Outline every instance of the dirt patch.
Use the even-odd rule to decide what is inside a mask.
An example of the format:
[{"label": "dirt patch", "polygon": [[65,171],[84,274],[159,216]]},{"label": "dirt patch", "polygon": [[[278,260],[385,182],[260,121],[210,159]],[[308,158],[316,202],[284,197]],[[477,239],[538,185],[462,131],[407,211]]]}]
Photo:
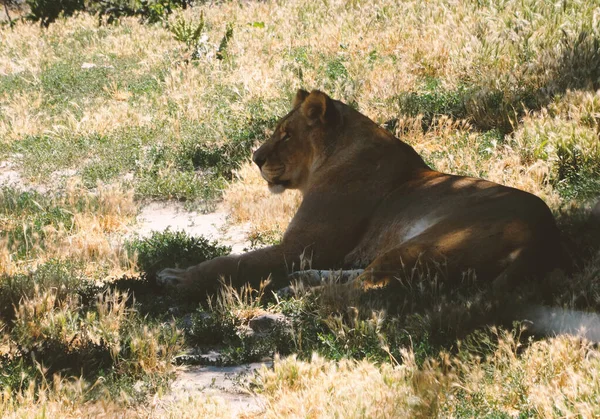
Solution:
[{"label": "dirt patch", "polygon": [[159,406],[169,412],[169,406],[185,401],[191,398],[218,399],[226,404],[233,417],[258,415],[265,410],[265,403],[263,399],[249,390],[249,383],[255,372],[264,365],[272,366],[272,361],[266,364],[260,363],[254,363],[236,366],[223,367],[211,366],[188,366],[181,369],[176,380],[171,385],[171,393],[161,400]]},{"label": "dirt patch", "polygon": [[9,161],[0,161],[0,187],[11,187],[18,190],[29,191],[36,191],[43,194],[47,191],[44,186],[30,183],[26,181],[16,169],[15,165]]},{"label": "dirt patch", "polygon": [[[69,179],[73,179],[77,172],[75,169],[69,169],[53,172],[43,183],[32,182],[26,179],[17,169],[17,165],[11,161],[7,160],[5,161],[0,161],[0,187],[10,187],[20,191],[35,192],[42,194],[46,194],[58,191]],[[20,156],[14,155],[18,158]]]},{"label": "dirt patch", "polygon": [[[170,406],[192,399],[209,399],[221,402],[226,406],[232,417],[259,415],[264,409],[264,403],[260,397],[252,393],[248,387],[249,380],[263,364],[258,363],[227,367],[207,366],[186,366],[181,368],[171,386],[171,392],[159,401],[159,407],[168,413]],[[170,203],[154,202],[143,207],[137,218],[137,223],[132,232],[146,237],[153,231],[163,231],[168,228],[175,231],[182,230],[193,236],[203,236],[211,240],[216,240],[221,244],[232,246],[232,253],[242,253],[251,243],[247,240],[250,224],[236,225],[228,225],[228,212],[220,205],[215,212],[205,214],[195,211],[187,211],[181,203]]]},{"label": "dirt patch", "polygon": [[163,231],[168,228],[174,231],[182,230],[193,236],[203,236],[211,240],[217,240],[220,244],[232,247],[232,253],[243,253],[244,249],[249,247],[250,243],[247,239],[251,224],[233,225],[227,225],[228,214],[220,205],[215,212],[205,214],[194,211],[186,211],[182,203],[164,202],[155,202],[147,205],[142,208],[137,218],[138,223],[132,232],[146,237],[153,231]]},{"label": "dirt patch", "polygon": [[12,164],[6,161],[2,161],[4,162],[0,162],[0,184],[4,186],[20,186],[24,184],[23,180],[18,172],[12,168]]}]

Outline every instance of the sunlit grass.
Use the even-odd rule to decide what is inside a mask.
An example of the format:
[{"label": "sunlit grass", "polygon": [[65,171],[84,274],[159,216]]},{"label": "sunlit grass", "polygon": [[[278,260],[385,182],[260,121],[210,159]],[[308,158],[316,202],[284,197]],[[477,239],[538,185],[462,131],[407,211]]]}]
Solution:
[{"label": "sunlit grass", "polygon": [[[277,119],[287,113],[296,88],[318,88],[353,106],[410,144],[437,170],[485,178],[534,193],[544,199],[558,217],[567,249],[576,261],[575,273],[555,286],[556,294],[548,299],[525,287],[513,296],[569,309],[596,311],[600,308],[598,236],[588,214],[600,195],[600,44],[599,7],[592,1],[563,2],[515,1],[291,1],[225,2],[193,7],[168,18],[197,24],[204,15],[203,44],[194,54],[162,24],[146,25],[125,17],[118,24],[98,26],[98,18],[84,14],[56,21],[47,29],[25,22],[0,27],[0,161],[19,173],[24,183],[0,189],[0,362],[3,370],[0,409],[2,417],[229,417],[232,413],[219,401],[192,400],[164,406],[156,395],[164,391],[171,369],[170,362],[181,342],[171,317],[182,318],[148,283],[152,278],[121,278],[108,287],[105,281],[162,267],[165,253],[204,259],[204,242],[172,233],[134,242],[129,234],[139,207],[148,199],[184,200],[190,208],[206,207],[223,198],[231,223],[252,223],[250,238],[256,246],[279,241],[302,198],[296,192],[273,197],[248,159],[252,148],[271,131]],[[587,342],[567,337],[530,341],[518,332],[493,331],[482,327],[498,308],[477,284],[447,291],[433,272],[420,272],[395,305],[380,304],[384,295],[362,298],[332,284],[313,294],[299,289],[292,299],[275,298],[267,291],[224,289],[219,298],[193,312],[185,333],[188,345],[226,344],[223,362],[245,362],[278,352],[298,356],[277,360],[273,369],[262,371],[254,388],[267,399],[262,417],[513,417],[598,416],[598,350]],[[251,317],[268,312],[286,315],[291,331],[256,337],[248,330]],[[234,28],[225,54],[217,58],[218,47],[228,27]]]}]

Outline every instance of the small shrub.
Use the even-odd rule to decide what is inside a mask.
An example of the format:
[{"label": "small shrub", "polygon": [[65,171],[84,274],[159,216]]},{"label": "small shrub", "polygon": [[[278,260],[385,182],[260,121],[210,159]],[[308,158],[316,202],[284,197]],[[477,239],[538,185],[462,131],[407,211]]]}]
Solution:
[{"label": "small shrub", "polygon": [[196,60],[204,55],[211,56],[214,54],[218,60],[224,60],[228,55],[227,50],[229,43],[233,36],[233,24],[227,24],[225,33],[215,53],[214,49],[214,45],[208,42],[208,38],[204,33],[205,24],[204,13],[201,12],[199,23],[188,22],[181,15],[174,23],[169,24],[168,28],[176,40],[185,44],[189,55],[187,59]]},{"label": "small shrub", "polygon": [[168,229],[163,232],[153,232],[151,236],[147,238],[136,238],[127,242],[126,247],[132,257],[137,254],[138,262],[140,269],[149,275],[153,275],[160,270],[167,267],[188,267],[219,256],[226,255],[231,251],[231,248],[226,246],[220,246],[215,242],[210,242],[206,239],[202,237],[198,238],[190,236],[183,231],[174,232]]}]

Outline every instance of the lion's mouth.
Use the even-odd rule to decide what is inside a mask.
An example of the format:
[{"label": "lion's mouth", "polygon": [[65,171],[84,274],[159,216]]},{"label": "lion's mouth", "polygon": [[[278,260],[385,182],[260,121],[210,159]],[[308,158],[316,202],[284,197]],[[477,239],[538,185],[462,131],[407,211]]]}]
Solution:
[{"label": "lion's mouth", "polygon": [[279,194],[283,192],[290,187],[291,181],[282,179],[278,177],[268,177],[263,173],[261,172],[263,179],[267,182],[268,188],[271,192],[275,194]]},{"label": "lion's mouth", "polygon": [[291,182],[286,180],[277,180],[275,181],[267,181],[268,185],[269,188],[274,187],[281,186],[286,187],[286,188],[290,186]]},{"label": "lion's mouth", "polygon": [[284,171],[279,171],[276,173],[267,173],[263,170],[261,170],[261,175],[266,182],[267,182],[269,187],[279,185],[283,186],[287,186],[289,183],[289,181],[283,180],[281,179],[281,175],[282,175]]},{"label": "lion's mouth", "polygon": [[276,184],[269,182],[268,183],[268,187],[269,191],[273,194],[280,194],[284,192],[287,188],[283,185],[280,183]]}]

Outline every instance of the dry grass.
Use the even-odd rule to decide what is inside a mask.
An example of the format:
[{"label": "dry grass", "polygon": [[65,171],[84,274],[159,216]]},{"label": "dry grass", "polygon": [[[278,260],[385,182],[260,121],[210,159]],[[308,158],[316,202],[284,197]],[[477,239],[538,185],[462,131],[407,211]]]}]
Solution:
[{"label": "dry grass", "polygon": [[465,358],[455,358],[444,354],[422,366],[417,366],[410,351],[405,352],[401,364],[376,366],[366,361],[331,362],[316,356],[309,362],[303,362],[291,357],[276,362],[273,370],[262,369],[257,381],[269,401],[265,417],[303,417],[310,418],[343,417],[349,418],[370,417],[478,417],[490,415],[507,415],[511,417],[520,414],[537,417],[595,417],[600,413],[598,400],[600,382],[598,378],[599,354],[592,344],[573,337],[560,337],[534,343],[521,353],[521,345],[515,335],[499,333],[498,340],[490,354],[482,358],[467,354]]},{"label": "dry grass", "polygon": [[[224,401],[216,399],[200,400],[185,400],[167,404],[162,402],[156,397],[146,405],[142,406],[137,405],[129,406],[119,403],[107,401],[93,402],[85,402],[85,389],[82,390],[83,382],[76,381],[71,383],[61,382],[62,396],[53,388],[37,397],[32,390],[16,399],[5,393],[0,404],[0,413],[4,419],[17,419],[44,418],[48,417],[64,419],[111,419],[117,417],[125,419],[173,419],[177,418],[182,419],[203,418],[228,419],[235,416]],[[78,402],[77,397],[82,397]]]},{"label": "dry grass", "polygon": [[265,186],[264,182],[258,170],[251,163],[247,163],[236,172],[236,181],[229,186],[225,192],[223,197],[226,208],[231,215],[231,222],[236,223],[244,223],[251,222],[250,236],[268,233],[281,237],[295,213],[301,201],[301,194],[296,191],[287,191],[281,195],[271,194]]},{"label": "dry grass", "polygon": [[[132,191],[123,190],[120,186],[110,185],[102,185],[93,193],[85,189],[76,180],[71,182],[64,194],[56,200],[55,205],[73,216],[70,224],[48,225],[44,226],[41,231],[31,233],[31,243],[26,240],[28,258],[23,260],[16,257],[16,248],[24,243],[11,243],[4,237],[0,242],[0,274],[12,275],[23,270],[30,269],[51,259],[64,259],[78,261],[85,264],[87,274],[91,277],[97,277],[101,271],[107,276],[111,277],[134,272],[135,262],[130,260],[123,247],[123,236],[134,221],[138,206],[134,201]],[[16,228],[20,228],[34,230],[35,226],[30,223],[24,214],[20,214],[23,218],[16,214],[13,220],[6,214],[2,217],[3,231],[8,234]]]},{"label": "dry grass", "polygon": [[[137,212],[136,194],[144,194],[137,177],[155,171],[155,189],[169,189],[161,181],[177,180],[180,188],[214,169],[189,163],[200,146],[262,137],[272,121],[286,113],[296,88],[319,88],[352,105],[379,123],[389,122],[398,137],[411,144],[437,170],[486,178],[537,194],[557,212],[572,206],[584,208],[597,199],[600,174],[600,101],[597,46],[600,10],[596,2],[482,1],[328,1],[293,0],[284,2],[226,2],[191,8],[180,13],[187,21],[197,21],[204,12],[209,53],[192,62],[185,62],[186,50],[163,25],[142,25],[135,19],[122,19],[118,25],[98,27],[96,18],[84,14],[54,23],[46,30],[28,23],[0,27],[0,161],[10,160],[27,180],[46,185],[46,198],[72,213],[68,225],[50,222],[27,237],[27,244],[11,242],[7,233],[35,228],[23,213],[0,214],[0,275],[17,275],[54,258],[82,262],[85,275],[95,279],[135,272],[135,263],[124,253],[122,241]],[[269,401],[265,417],[478,417],[483,416],[592,417],[600,415],[598,350],[589,344],[567,336],[544,340],[521,347],[514,335],[499,332],[487,355],[478,358],[466,349],[457,356],[443,355],[420,366],[411,349],[402,349],[401,365],[346,361],[282,359],[258,378],[259,388]],[[87,400],[96,383],[56,376],[56,381],[18,393],[4,391],[0,403],[2,417],[230,417],[227,407],[213,401],[193,400],[167,406],[152,398],[147,406],[131,405],[113,394],[95,402]],[[78,300],[56,300],[56,295],[46,289],[21,302],[15,324],[0,324],[3,331],[19,326],[24,341],[54,333],[58,340],[79,350],[86,341],[95,342],[102,332],[118,353],[116,335],[123,319],[118,300],[98,302],[109,311],[94,319],[78,317]],[[271,242],[280,238],[300,202],[299,194],[270,195],[254,166],[245,162],[222,195],[234,223],[252,222],[251,237]],[[341,312],[327,317],[332,331],[376,334],[384,316],[362,321],[342,309],[350,297],[331,288],[323,295],[321,311]],[[131,330],[133,356],[125,374],[168,369],[150,329]],[[569,308],[581,299],[597,306],[598,256],[594,256],[573,279],[572,289],[555,302]],[[263,310],[264,305],[247,290],[246,294],[223,294],[216,310],[231,310],[245,321]],[[115,169],[107,182],[72,180],[97,163],[100,169]],[[218,60],[214,53],[228,23],[235,29],[226,60]],[[124,160],[105,167],[119,144],[126,144]],[[239,132],[259,121],[251,134]],[[574,251],[586,253],[591,250],[576,246]],[[176,191],[157,196],[179,196]],[[586,232],[575,233],[575,243]],[[153,163],[163,157],[163,166]]]},{"label": "dry grass", "polygon": [[302,362],[292,357],[276,361],[273,370],[263,370],[258,379],[260,387],[269,400],[268,409],[264,417],[314,418],[403,417],[431,417],[436,411],[439,393],[447,380],[441,372],[430,367],[420,369],[415,363],[411,353],[407,350],[401,365],[394,366],[389,364],[378,367],[367,361],[354,362],[350,361],[332,362],[316,356],[309,362]]},{"label": "dry grass", "polygon": [[[558,76],[553,60],[559,60],[563,51],[557,46],[564,31],[568,39],[575,38],[592,24],[595,9],[585,4],[573,4],[564,10],[552,4],[505,2],[503,8],[477,7],[461,3],[446,4],[440,1],[425,5],[418,2],[398,3],[391,1],[316,4],[299,0],[282,4],[250,2],[241,7],[233,2],[204,9],[210,42],[218,43],[226,22],[232,22],[237,29],[230,47],[235,66],[210,58],[203,59],[199,66],[178,65],[176,52],[179,46],[167,31],[159,27],[139,25],[135,19],[123,19],[119,27],[97,29],[95,18],[83,16],[54,23],[46,32],[35,25],[20,25],[17,31],[2,27],[1,55],[5,56],[0,73],[34,81],[41,76],[43,66],[64,60],[69,48],[77,47],[78,62],[87,60],[101,66],[107,54],[119,58],[134,58],[139,64],[127,71],[141,73],[160,64],[165,58],[172,61],[164,80],[164,94],[148,105],[155,107],[158,115],[164,114],[169,103],[177,105],[178,114],[165,118],[172,124],[184,118],[199,121],[211,120],[219,107],[219,92],[214,87],[227,87],[236,96],[233,111],[241,116],[250,103],[258,99],[268,102],[285,94],[290,97],[294,89],[300,85],[326,89],[332,96],[348,101],[356,101],[362,111],[381,122],[399,116],[390,99],[403,92],[418,89],[424,79],[440,79],[441,87],[451,90],[465,82],[487,88],[507,89],[521,77],[527,79],[533,89],[558,82],[552,78]],[[109,126],[122,124],[135,125],[149,122],[146,106],[125,101],[128,93],[107,84],[110,96],[85,103],[84,117],[70,122],[66,112],[58,120],[32,99],[18,111],[13,100],[2,107],[11,111],[13,124],[30,119],[29,132],[43,132],[53,125],[60,125],[83,132],[101,132]],[[345,69],[332,81],[323,76],[323,67],[333,62],[341,62]],[[0,131],[1,138],[18,140],[18,133],[10,124]],[[85,36],[87,40],[56,46],[57,40]],[[201,7],[184,12],[187,19],[198,19]],[[273,110],[281,115],[286,108],[280,102]],[[249,26],[252,22],[264,22],[265,28]],[[525,46],[528,60],[522,57]]]}]

